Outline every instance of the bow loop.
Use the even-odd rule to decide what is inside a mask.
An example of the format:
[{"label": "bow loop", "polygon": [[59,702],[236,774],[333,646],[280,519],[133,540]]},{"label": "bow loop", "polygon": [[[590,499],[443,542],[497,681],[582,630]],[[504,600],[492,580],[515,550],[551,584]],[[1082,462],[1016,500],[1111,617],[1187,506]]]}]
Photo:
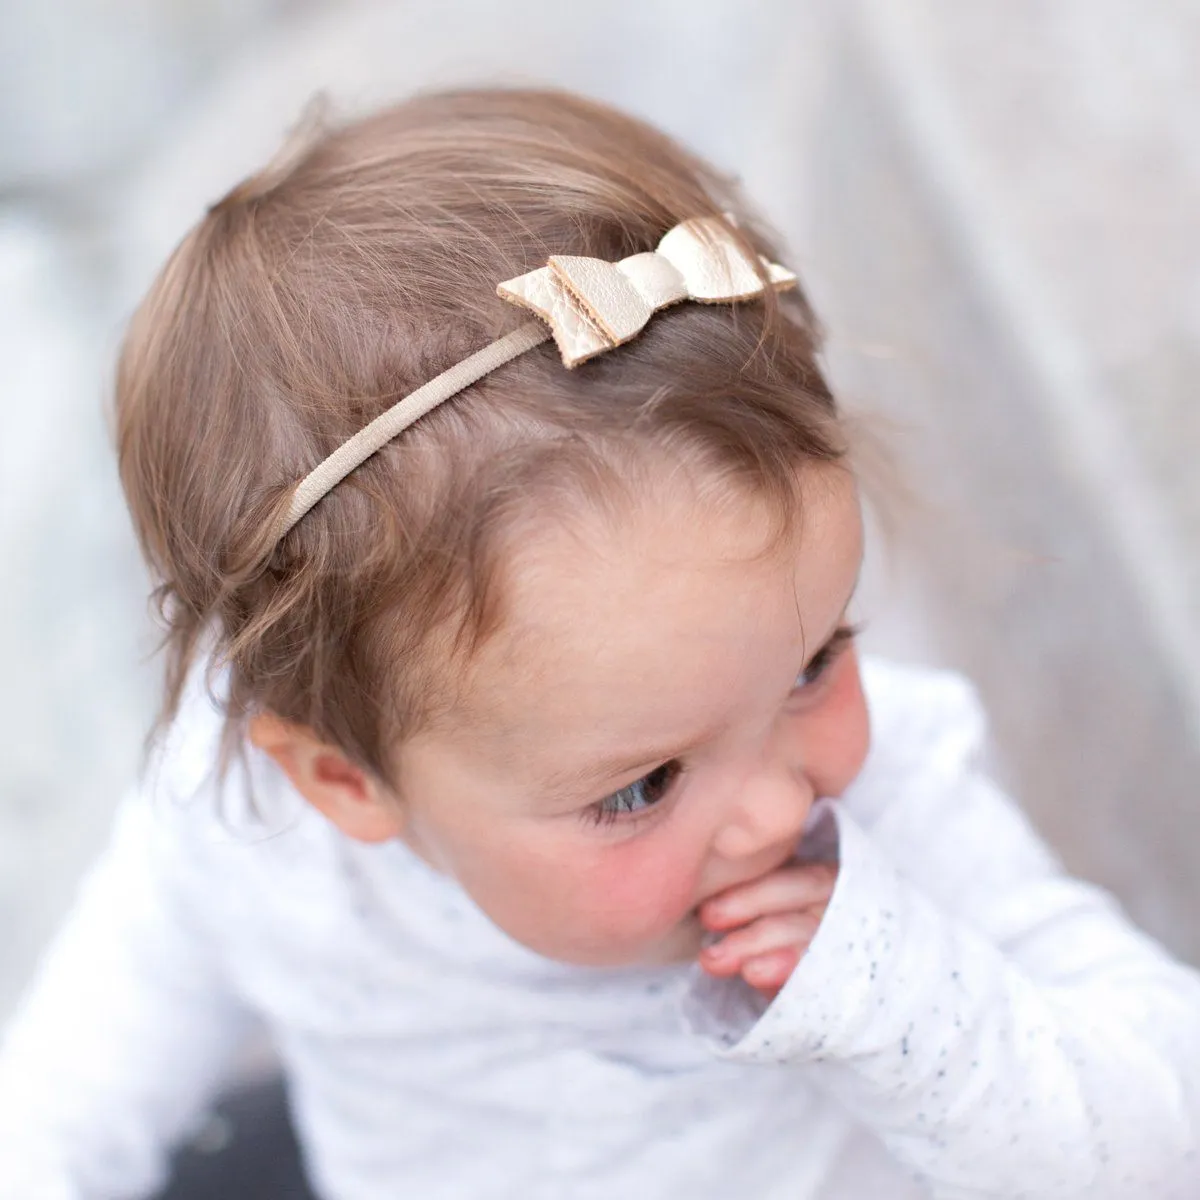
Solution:
[{"label": "bow loop", "polygon": [[[547,266],[499,284],[498,293],[503,299],[533,311],[549,325],[568,368],[637,337],[655,311],[686,299],[704,303],[731,303],[756,298],[764,292],[759,270],[717,218],[696,218],[677,225],[662,238],[656,250],[634,255],[614,263],[584,256],[551,256]],[[771,287],[781,290],[794,286],[797,277],[785,268],[761,259]]]},{"label": "bow loop", "polygon": [[749,299],[762,294],[762,284],[753,262],[729,236],[724,227],[714,220],[684,222],[670,230],[661,240],[656,253],[665,258],[677,269],[682,277],[690,299],[701,302],[716,303]]},{"label": "bow loop", "polygon": [[612,346],[618,345],[637,335],[646,324],[656,307],[621,269],[622,264],[611,264],[603,260],[579,256],[552,256],[548,262],[548,268],[554,281],[563,286]]}]

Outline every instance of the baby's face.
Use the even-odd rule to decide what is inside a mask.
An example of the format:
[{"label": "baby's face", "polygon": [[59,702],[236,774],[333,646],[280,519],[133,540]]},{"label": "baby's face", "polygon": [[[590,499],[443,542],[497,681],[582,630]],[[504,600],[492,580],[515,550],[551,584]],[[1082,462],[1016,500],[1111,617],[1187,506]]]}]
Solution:
[{"label": "baby's face", "polygon": [[857,495],[848,474],[831,468],[812,468],[805,487],[804,519],[798,542],[762,556],[767,517],[750,502],[700,509],[684,484],[632,513],[593,514],[570,525],[531,530],[513,564],[506,625],[482,650],[455,721],[415,737],[399,758],[409,843],[435,866],[453,876],[500,929],[542,955],[579,964],[618,965],[671,961],[695,955],[701,942],[695,910],[705,898],[771,871],[790,858],[815,798],[840,794],[860,770],[868,745],[868,724],[854,648],[846,637],[845,612],[859,572],[862,533]]}]

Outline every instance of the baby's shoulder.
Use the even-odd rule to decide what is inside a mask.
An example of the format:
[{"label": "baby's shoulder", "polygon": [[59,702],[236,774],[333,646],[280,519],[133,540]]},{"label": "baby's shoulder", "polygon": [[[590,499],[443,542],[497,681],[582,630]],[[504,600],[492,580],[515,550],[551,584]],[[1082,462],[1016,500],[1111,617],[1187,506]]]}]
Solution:
[{"label": "baby's shoulder", "polygon": [[862,677],[871,723],[871,747],[862,771],[846,794],[845,801],[860,819],[872,824],[897,794],[934,789],[979,768],[986,741],[986,718],[976,690],[965,677],[948,670],[902,664],[867,656],[862,660]]}]

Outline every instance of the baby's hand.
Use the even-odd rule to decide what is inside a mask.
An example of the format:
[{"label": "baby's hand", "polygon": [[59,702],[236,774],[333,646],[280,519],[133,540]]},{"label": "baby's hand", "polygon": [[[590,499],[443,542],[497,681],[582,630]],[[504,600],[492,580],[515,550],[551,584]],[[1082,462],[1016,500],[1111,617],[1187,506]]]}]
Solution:
[{"label": "baby's hand", "polygon": [[837,878],[837,865],[828,863],[792,864],[750,882],[735,886],[706,901],[699,910],[700,921],[708,930],[725,935],[700,952],[700,965],[713,976],[724,977],[740,975],[771,1002],[796,967],[813,938],[825,912]]}]

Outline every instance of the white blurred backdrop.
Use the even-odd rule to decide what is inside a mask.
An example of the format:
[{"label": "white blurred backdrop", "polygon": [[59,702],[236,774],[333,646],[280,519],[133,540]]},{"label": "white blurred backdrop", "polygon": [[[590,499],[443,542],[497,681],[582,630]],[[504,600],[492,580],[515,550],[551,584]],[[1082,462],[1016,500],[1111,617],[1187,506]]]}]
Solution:
[{"label": "white blurred backdrop", "polygon": [[766,0],[648,0],[591,7],[536,0],[348,3],[290,0],[0,0],[0,788],[0,1018],[7,1010],[100,842],[115,800],[134,778],[157,683],[143,577],[121,505],[103,413],[120,326],[164,254],[206,204],[263,159],[318,89],[346,113],[440,82],[529,81],[564,84],[647,115],[740,176],[783,232],[829,329],[829,368],[846,401],[885,428],[920,503],[899,513],[892,552],[875,551],[862,608],[877,649],[966,669],[980,686],[994,719],[999,769],[1073,868],[1109,886],[1158,937],[1200,962],[1200,471],[1200,408],[1192,395],[1200,342],[1200,10],[1186,0]]}]

